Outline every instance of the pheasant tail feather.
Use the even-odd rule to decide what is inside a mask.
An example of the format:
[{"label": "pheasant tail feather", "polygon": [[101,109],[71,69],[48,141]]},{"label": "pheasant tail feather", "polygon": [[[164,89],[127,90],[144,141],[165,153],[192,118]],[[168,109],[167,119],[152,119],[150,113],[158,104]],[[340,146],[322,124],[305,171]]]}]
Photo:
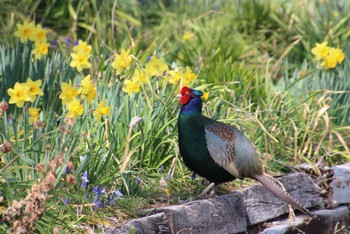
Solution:
[{"label": "pheasant tail feather", "polygon": [[297,208],[303,212],[311,217],[311,218],[319,220],[319,218],[313,214],[306,208],[295,198],[287,192],[280,187],[273,179],[269,177],[264,174],[260,174],[253,177],[258,180],[262,185],[276,196],[286,202]]}]

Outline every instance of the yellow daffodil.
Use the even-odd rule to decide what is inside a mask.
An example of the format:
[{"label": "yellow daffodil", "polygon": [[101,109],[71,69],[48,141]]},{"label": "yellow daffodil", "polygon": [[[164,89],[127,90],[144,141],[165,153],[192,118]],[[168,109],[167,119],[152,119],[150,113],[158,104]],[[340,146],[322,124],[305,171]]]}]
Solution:
[{"label": "yellow daffodil", "polygon": [[73,47],[73,52],[77,54],[79,54],[90,55],[91,51],[91,46],[87,44],[88,43],[81,40],[79,40],[77,45]]},{"label": "yellow daffodil", "polygon": [[33,102],[35,101],[37,95],[42,96],[43,96],[43,91],[40,87],[43,81],[39,80],[34,81],[30,79],[32,78],[28,78],[26,83],[24,83],[28,88],[28,92],[30,97],[30,101]]},{"label": "yellow daffodil", "polygon": [[76,67],[79,72],[86,68],[91,68],[91,63],[87,60],[89,59],[91,55],[87,54],[79,53],[71,53],[72,60],[70,64],[71,67]]},{"label": "yellow daffodil", "polygon": [[34,22],[30,22],[26,21],[22,24],[18,23],[17,25],[17,29],[15,33],[13,34],[18,37],[19,37],[21,42],[23,43],[28,39],[30,39],[35,29],[35,27]]},{"label": "yellow daffodil", "polygon": [[78,99],[74,99],[69,102],[68,102],[66,106],[68,111],[67,116],[67,117],[71,118],[75,118],[78,117],[82,115],[84,111],[84,107],[83,106]]},{"label": "yellow daffodil", "polygon": [[331,48],[329,52],[329,55],[335,57],[337,61],[338,64],[342,63],[345,57],[345,55],[341,49],[337,48]]},{"label": "yellow daffodil", "polygon": [[315,55],[316,60],[318,61],[322,59],[326,56],[327,56],[329,49],[328,45],[327,47],[328,42],[326,41],[322,42],[321,44],[317,43],[316,42],[316,46],[312,48],[311,52]]},{"label": "yellow daffodil", "polygon": [[341,64],[343,61],[345,57],[344,53],[338,48],[329,48],[328,54],[323,58],[323,61],[322,66],[326,68],[326,69],[330,69],[335,68],[337,64]]},{"label": "yellow daffodil", "polygon": [[131,93],[136,93],[140,91],[140,85],[138,81],[132,80],[125,80],[124,83],[123,91],[127,93],[129,95],[133,94]]},{"label": "yellow daffodil", "polygon": [[105,105],[105,102],[103,101],[99,103],[97,108],[96,109],[93,113],[94,117],[99,121],[100,121],[102,116],[105,115],[105,116],[109,116],[110,111],[110,107]]},{"label": "yellow daffodil", "polygon": [[32,123],[33,123],[39,119],[40,109],[41,108],[37,108],[31,107],[28,109],[29,117],[30,115],[29,122]]},{"label": "yellow daffodil", "polygon": [[173,84],[177,84],[181,79],[183,77],[183,73],[178,69],[174,69],[176,70],[170,70],[167,75],[167,76],[164,77],[165,79],[169,81],[169,83]]},{"label": "yellow daffodil", "polygon": [[16,104],[19,108],[23,107],[25,101],[30,101],[31,99],[29,93],[28,87],[27,85],[16,82],[14,88],[9,88],[7,91],[10,97],[9,103],[12,104]]},{"label": "yellow daffodil", "polygon": [[73,49],[73,53],[71,53],[72,60],[70,64],[71,67],[76,67],[79,72],[86,68],[91,68],[91,62],[90,64],[89,59],[91,56],[91,46],[87,44],[88,43],[81,40],[79,40],[78,45],[74,46]]},{"label": "yellow daffodil", "polygon": [[188,41],[192,39],[193,38],[193,34],[191,32],[187,31],[185,32],[184,33],[182,38],[184,41]]},{"label": "yellow daffodil", "polygon": [[37,42],[39,43],[35,43],[35,47],[32,52],[34,55],[36,59],[41,60],[42,56],[47,54],[48,52],[49,43],[43,42]]},{"label": "yellow daffodil", "polygon": [[64,105],[69,102],[75,99],[78,95],[78,90],[74,87],[67,83],[63,82],[61,84],[61,88],[62,92],[59,96],[60,99],[62,99],[62,104]]},{"label": "yellow daffodil", "polygon": [[140,70],[139,69],[135,70],[135,71],[133,75],[132,80],[137,81],[141,84],[147,83],[148,82],[148,78],[145,71],[140,69]]},{"label": "yellow daffodil", "polygon": [[47,32],[48,30],[41,28],[43,27],[39,24],[37,25],[36,25],[30,37],[30,40],[35,42],[36,43],[42,43],[47,41]]},{"label": "yellow daffodil", "polygon": [[196,74],[192,73],[191,69],[187,66],[186,65],[186,69],[184,73],[183,74],[182,85],[185,86],[190,86],[193,81],[196,77]]},{"label": "yellow daffodil", "polygon": [[204,92],[202,96],[202,99],[205,101],[207,101],[209,97],[209,92]]},{"label": "yellow daffodil", "polygon": [[88,94],[90,87],[91,83],[92,84],[90,75],[87,75],[81,82],[81,86],[79,90],[79,94],[85,95]]},{"label": "yellow daffodil", "polygon": [[86,94],[86,98],[89,104],[94,100],[96,99],[97,94],[95,86],[92,84],[90,84],[88,93]]},{"label": "yellow daffodil", "polygon": [[164,61],[162,58],[157,58],[156,56],[152,56],[150,60],[145,66],[145,68],[149,71],[151,76],[162,76],[164,72],[168,70],[168,66]]},{"label": "yellow daffodil", "polygon": [[112,67],[116,70],[116,74],[120,74],[123,70],[128,69],[131,65],[132,59],[132,55],[128,54],[130,53],[130,49],[126,50],[125,49],[121,49],[120,54],[118,54],[116,55],[112,64]]}]

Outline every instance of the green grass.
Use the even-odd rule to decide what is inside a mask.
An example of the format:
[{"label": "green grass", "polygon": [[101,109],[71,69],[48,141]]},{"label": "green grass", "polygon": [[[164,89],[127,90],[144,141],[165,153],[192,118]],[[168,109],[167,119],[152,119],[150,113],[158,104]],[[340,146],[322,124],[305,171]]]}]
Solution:
[{"label": "green grass", "polygon": [[[161,77],[154,77],[141,87],[140,92],[129,96],[123,91],[123,81],[132,77],[135,69],[147,63],[147,58],[152,55],[164,58],[169,66],[176,64],[181,68],[190,67],[197,76],[192,85],[210,94],[203,111],[206,115],[241,128],[257,147],[267,171],[277,174],[287,170],[289,166],[305,162],[313,165],[322,162],[330,166],[350,161],[349,142],[350,117],[349,48],[348,42],[349,3],[309,1],[309,5],[304,6],[304,1],[204,1],[200,4],[196,1],[102,1],[100,5],[95,0],[80,1],[63,4],[59,1],[33,1],[28,6],[25,0],[17,4],[6,2],[1,10],[0,77],[0,101],[10,99],[6,91],[17,82],[24,82],[29,78],[42,80],[44,95],[37,98],[31,105],[42,109],[40,120],[46,125],[35,129],[28,121],[29,102],[23,109],[11,104],[0,118],[0,144],[11,141],[13,148],[9,153],[0,152],[0,198],[0,230],[7,232],[13,223],[4,220],[3,212],[12,205],[13,200],[24,201],[34,184],[45,184],[46,173],[39,172],[36,168],[42,162],[47,170],[56,156],[63,152],[65,159],[52,169],[56,176],[56,183],[46,195],[46,210],[35,222],[36,232],[47,233],[58,227],[63,231],[80,232],[85,228],[99,232],[105,226],[114,222],[120,223],[137,216],[141,209],[193,200],[203,188],[202,178],[191,179],[192,174],[183,164],[177,144],[178,85],[169,84]],[[85,113],[71,125],[65,119],[67,111],[59,98],[61,83],[70,81],[77,86],[90,73],[97,90],[97,101],[105,100],[111,111],[107,118],[97,122],[92,113],[98,103],[85,104]],[[31,52],[34,46],[30,43],[22,44],[13,35],[16,23],[35,16],[36,20],[52,30],[50,39],[58,38],[58,42],[41,61],[32,60]],[[318,67],[310,51],[314,44],[328,39],[330,45],[343,49],[346,56],[344,63],[331,70],[323,70]],[[92,69],[80,72],[69,66],[72,43],[66,43],[66,38],[84,40],[93,46]],[[111,65],[115,51],[130,48],[134,56],[133,67],[117,76]],[[69,161],[74,163],[75,186],[66,182],[66,166]],[[100,185],[104,190],[98,202],[109,204],[104,208],[96,208],[94,187]],[[247,185],[249,181],[237,181],[222,186],[224,193],[238,186]],[[89,182],[86,188],[81,187],[83,172],[87,172]],[[135,116],[143,118],[133,127],[128,126]],[[120,191],[124,197],[114,197],[114,204],[110,204],[114,191]],[[191,33],[190,41],[183,38],[184,33]],[[15,216],[18,220],[23,214]]]}]

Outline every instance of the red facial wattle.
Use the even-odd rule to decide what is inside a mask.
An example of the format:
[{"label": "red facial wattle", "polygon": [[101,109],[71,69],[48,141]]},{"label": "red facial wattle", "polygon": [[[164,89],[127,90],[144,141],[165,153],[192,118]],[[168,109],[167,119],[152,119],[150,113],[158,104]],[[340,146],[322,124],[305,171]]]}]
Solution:
[{"label": "red facial wattle", "polygon": [[193,94],[192,93],[191,89],[188,87],[184,86],[181,90],[180,92],[181,96],[180,99],[180,103],[184,105],[185,104],[187,104]]}]

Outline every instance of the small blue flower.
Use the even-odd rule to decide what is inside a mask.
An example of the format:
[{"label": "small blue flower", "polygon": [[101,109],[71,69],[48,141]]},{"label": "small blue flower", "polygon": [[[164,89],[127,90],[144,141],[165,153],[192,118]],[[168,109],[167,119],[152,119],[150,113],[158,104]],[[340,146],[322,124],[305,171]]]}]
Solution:
[{"label": "small blue flower", "polygon": [[77,46],[79,43],[79,41],[74,41],[73,44],[73,46]]},{"label": "small blue flower", "polygon": [[205,186],[205,180],[204,178],[201,182],[202,187],[204,184]]},{"label": "small blue flower", "polygon": [[65,40],[66,45],[69,46],[70,46],[71,42],[71,39],[68,37],[66,37]]},{"label": "small blue flower", "polygon": [[107,207],[107,201],[108,200],[104,199],[102,201],[102,206],[100,207],[105,208]]},{"label": "small blue flower", "polygon": [[123,195],[118,188],[114,193],[118,198],[122,197]]},{"label": "small blue flower", "polygon": [[66,167],[66,169],[65,173],[67,174],[71,174],[73,172],[68,168],[70,167]]},{"label": "small blue flower", "polygon": [[100,207],[99,196],[100,195],[96,194],[93,201],[96,205],[97,209],[98,208]]},{"label": "small blue flower", "polygon": [[138,177],[135,178],[135,183],[137,183],[137,184],[141,182],[140,178]]},{"label": "small blue flower", "polygon": [[162,172],[164,168],[164,165],[162,165],[162,166],[158,168],[158,172]]},{"label": "small blue flower", "polygon": [[67,205],[69,204],[69,199],[68,198],[64,198],[63,201],[64,204]]},{"label": "small blue flower", "polygon": [[150,61],[152,56],[151,55],[147,57],[146,61],[149,62]]},{"label": "small blue flower", "polygon": [[193,181],[194,180],[196,179],[196,173],[193,173],[191,177]]},{"label": "small blue flower", "polygon": [[102,186],[100,185],[99,184],[96,188],[94,185],[93,190],[93,192],[98,194],[99,195],[103,194],[102,193]]},{"label": "small blue flower", "polygon": [[105,56],[106,59],[110,58],[110,52],[107,52]]},{"label": "small blue flower", "polygon": [[114,197],[114,193],[113,195],[109,200],[110,202],[109,203],[110,205],[114,205],[115,201]]},{"label": "small blue flower", "polygon": [[167,177],[168,180],[171,180],[172,176],[170,173]]},{"label": "small blue flower", "polygon": [[82,210],[83,209],[78,208],[77,213],[79,216],[81,214]]},{"label": "small blue flower", "polygon": [[88,181],[89,183],[88,177],[88,173],[89,172],[85,171],[82,177],[82,181],[81,188],[82,186],[85,190],[87,186]]},{"label": "small blue flower", "polygon": [[84,199],[85,197],[86,199],[89,197],[89,193],[87,193],[84,195]]},{"label": "small blue flower", "polygon": [[57,38],[56,38],[51,41],[51,46],[57,46]]}]

